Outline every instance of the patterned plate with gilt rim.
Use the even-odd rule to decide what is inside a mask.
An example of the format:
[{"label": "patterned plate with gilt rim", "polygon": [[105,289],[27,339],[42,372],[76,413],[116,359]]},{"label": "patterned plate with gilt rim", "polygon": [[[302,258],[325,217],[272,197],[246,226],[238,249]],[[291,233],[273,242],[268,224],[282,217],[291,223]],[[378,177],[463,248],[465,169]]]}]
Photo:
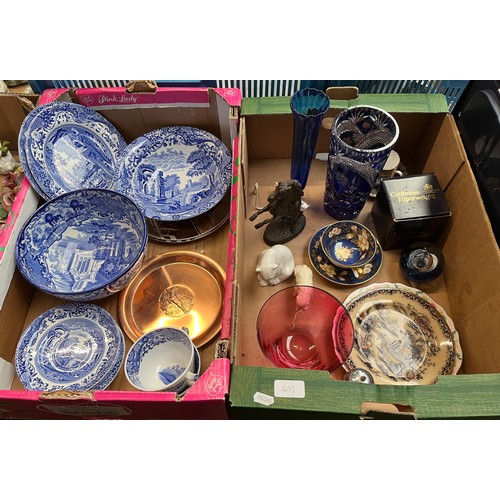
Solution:
[{"label": "patterned plate with gilt rim", "polygon": [[435,383],[438,376],[456,374],[462,364],[462,353],[458,334],[451,319],[441,306],[420,290],[398,283],[376,283],[352,292],[343,303],[352,318],[355,329],[355,337],[353,349],[350,357],[345,364],[347,369],[361,368],[369,371],[376,384],[388,384],[411,385]]},{"label": "patterned plate with gilt rim", "polygon": [[221,329],[222,309],[225,286],[226,273],[218,263],[205,255],[192,251],[173,251],[160,254],[147,260],[139,272],[126,288],[121,291],[119,299],[119,314],[120,322],[127,336],[134,342],[144,334],[161,327],[187,328],[191,339],[196,347],[200,347],[211,340]]},{"label": "patterned plate with gilt rim", "polygon": [[232,160],[230,152],[221,140],[207,131],[193,127],[183,126],[170,126],[151,131],[136,139],[126,147],[122,157],[119,162],[115,182],[116,190],[131,197],[140,207],[146,217],[166,221],[178,221],[188,219],[204,213],[216,205],[223,197],[230,186],[232,175]]}]

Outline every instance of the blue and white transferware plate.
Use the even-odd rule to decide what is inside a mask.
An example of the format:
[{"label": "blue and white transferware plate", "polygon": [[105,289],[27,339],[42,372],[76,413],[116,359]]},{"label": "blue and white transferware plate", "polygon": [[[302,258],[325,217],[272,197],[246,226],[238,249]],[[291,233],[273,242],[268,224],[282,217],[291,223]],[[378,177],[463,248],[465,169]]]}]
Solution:
[{"label": "blue and white transferware plate", "polygon": [[340,285],[359,285],[372,279],[379,271],[381,267],[383,259],[382,249],[376,240],[376,250],[374,255],[370,262],[359,268],[347,269],[338,267],[331,262],[324,250],[322,244],[322,238],[323,232],[330,226],[325,226],[318,230],[313,236],[310,241],[308,251],[311,263],[315,270],[324,278],[333,283]]},{"label": "blue and white transferware plate", "polygon": [[168,221],[175,221],[188,219],[204,213],[216,205],[223,197],[231,184],[232,170],[231,154],[222,141],[207,131],[187,126],[172,126],[153,130],[135,140],[126,147],[117,169],[118,177],[115,181],[115,189],[131,197],[141,208],[147,218]]},{"label": "blue and white transferware plate", "polygon": [[[38,107],[33,109],[26,117],[22,123],[18,137],[18,150],[20,161],[26,176],[28,179],[31,185],[43,199],[48,199],[48,196],[43,191],[37,182],[31,171],[26,152],[26,139],[28,136],[28,131],[32,120],[42,107]],[[51,106],[52,103],[46,104]]]},{"label": "blue and white transferware plate", "polygon": [[112,383],[122,365],[124,357],[125,343],[123,333],[111,315],[99,306],[86,303],[67,303],[53,308],[41,315],[30,324],[19,340],[15,355],[15,369],[22,384],[26,389],[44,391],[67,390],[81,391],[86,390],[104,390]]},{"label": "blue and white transferware plate", "polygon": [[36,108],[36,111],[23,135],[24,145],[28,167],[46,199],[50,199],[69,191],[85,188],[98,188],[109,189],[113,187],[115,169],[121,153],[127,147],[124,139],[113,125],[101,115],[90,108],[74,103],[56,102]]},{"label": "blue and white transferware plate", "polygon": [[147,229],[144,216],[135,203],[126,196],[109,190],[88,189],[69,192],[47,202],[31,215],[22,227],[18,237],[15,252],[17,265],[22,275],[32,284],[43,291],[67,300],[80,301],[96,300],[111,295],[126,286],[139,270],[145,255],[147,240]]}]

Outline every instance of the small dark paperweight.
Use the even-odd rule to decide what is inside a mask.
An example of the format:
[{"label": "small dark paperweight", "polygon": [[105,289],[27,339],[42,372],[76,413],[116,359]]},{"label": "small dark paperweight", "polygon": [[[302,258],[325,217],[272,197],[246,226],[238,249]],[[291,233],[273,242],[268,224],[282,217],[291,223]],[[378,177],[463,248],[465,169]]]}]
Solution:
[{"label": "small dark paperweight", "polygon": [[279,181],[274,191],[269,195],[267,205],[256,212],[249,217],[249,221],[254,221],[258,216],[266,212],[270,213],[271,217],[260,222],[254,226],[258,229],[267,224],[263,237],[266,244],[270,246],[278,244],[283,244],[291,240],[300,234],[305,227],[306,219],[301,210],[301,199],[304,193],[301,184],[295,180]]},{"label": "small dark paperweight", "polygon": [[408,245],[417,241],[436,241],[442,233],[450,219],[451,213],[435,173],[426,173],[382,180],[371,213],[379,241],[384,250],[404,248]]},{"label": "small dark paperweight", "polygon": [[401,254],[400,261],[400,266],[401,270],[409,282],[422,283],[426,283],[432,281],[442,274],[445,264],[444,255],[439,247],[429,242],[416,242],[405,248]]}]

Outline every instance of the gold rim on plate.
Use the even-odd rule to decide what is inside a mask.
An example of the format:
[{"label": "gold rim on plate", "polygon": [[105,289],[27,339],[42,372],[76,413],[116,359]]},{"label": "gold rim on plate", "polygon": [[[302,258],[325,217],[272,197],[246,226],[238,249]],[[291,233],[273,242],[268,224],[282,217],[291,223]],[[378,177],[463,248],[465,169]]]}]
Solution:
[{"label": "gold rim on plate", "polygon": [[163,327],[188,328],[190,336],[197,348],[208,342],[220,331],[226,275],[224,269],[216,262],[205,255],[192,251],[174,251],[160,254],[147,260],[131,283],[119,295],[119,316],[122,327],[127,336],[134,342],[147,332]]}]

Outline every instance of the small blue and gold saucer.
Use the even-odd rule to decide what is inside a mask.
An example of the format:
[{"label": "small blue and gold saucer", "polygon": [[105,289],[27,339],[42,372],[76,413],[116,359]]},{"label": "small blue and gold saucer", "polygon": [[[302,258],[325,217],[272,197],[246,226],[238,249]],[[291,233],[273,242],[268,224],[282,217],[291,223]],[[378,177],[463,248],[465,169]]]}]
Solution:
[{"label": "small blue and gold saucer", "polygon": [[359,285],[365,283],[371,279],[377,274],[381,267],[383,258],[382,254],[382,250],[377,240],[375,239],[376,248],[373,256],[369,262],[360,267],[348,269],[339,267],[333,264],[325,252],[322,245],[322,237],[325,230],[332,225],[328,225],[323,227],[316,232],[310,240],[308,252],[311,263],[315,270],[323,277],[333,283],[341,285]]}]

